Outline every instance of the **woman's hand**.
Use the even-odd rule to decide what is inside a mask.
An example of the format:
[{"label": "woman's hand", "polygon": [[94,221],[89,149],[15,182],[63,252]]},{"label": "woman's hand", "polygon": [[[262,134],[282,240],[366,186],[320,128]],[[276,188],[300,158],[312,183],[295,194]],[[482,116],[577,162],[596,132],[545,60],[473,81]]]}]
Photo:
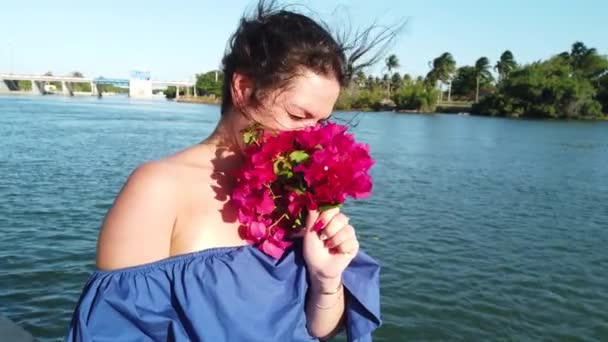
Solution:
[{"label": "woman's hand", "polygon": [[[303,255],[312,284],[311,285],[314,290],[321,291],[332,291],[340,286],[342,274],[351,261],[357,255],[359,248],[359,243],[355,234],[355,230],[349,223],[349,219],[336,208],[328,210],[320,214],[318,211],[309,211],[303,241]],[[314,232],[316,227],[319,232]]]}]

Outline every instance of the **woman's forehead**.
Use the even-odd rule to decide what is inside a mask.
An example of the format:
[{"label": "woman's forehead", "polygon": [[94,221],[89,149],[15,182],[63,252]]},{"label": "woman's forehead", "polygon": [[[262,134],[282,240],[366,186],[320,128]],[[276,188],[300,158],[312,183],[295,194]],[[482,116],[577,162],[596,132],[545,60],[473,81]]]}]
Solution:
[{"label": "woman's forehead", "polygon": [[294,107],[318,118],[322,119],[329,116],[339,95],[340,89],[339,83],[335,79],[322,76],[312,73],[312,75],[307,75],[303,77],[298,77],[293,80],[292,86],[289,92],[290,102]]}]

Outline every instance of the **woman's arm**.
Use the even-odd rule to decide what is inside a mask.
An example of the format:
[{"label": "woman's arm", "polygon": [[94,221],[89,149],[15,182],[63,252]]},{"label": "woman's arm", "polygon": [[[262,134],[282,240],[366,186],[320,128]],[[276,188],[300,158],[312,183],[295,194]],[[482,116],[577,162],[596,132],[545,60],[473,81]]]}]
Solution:
[{"label": "woman's arm", "polygon": [[307,294],[307,299],[306,310],[308,322],[308,328],[310,332],[314,333],[314,336],[324,340],[330,338],[336,333],[343,323],[345,306],[345,290],[339,278],[335,280],[322,282],[320,281],[312,281]]},{"label": "woman's arm", "polygon": [[143,264],[166,258],[170,255],[170,247],[173,225],[175,221],[177,210],[177,201],[175,179],[172,175],[170,166],[160,161],[145,163],[132,172],[105,218],[98,241],[97,250],[97,268],[105,270],[116,269]]},{"label": "woman's arm", "polygon": [[337,209],[333,209],[320,213],[311,210],[308,215],[306,230],[303,243],[303,255],[306,263],[309,279],[306,310],[309,333],[317,338],[326,339],[335,334],[342,324],[345,310],[345,290],[342,284],[342,274],[346,268],[357,254],[359,245],[354,229],[349,223],[349,219]]}]

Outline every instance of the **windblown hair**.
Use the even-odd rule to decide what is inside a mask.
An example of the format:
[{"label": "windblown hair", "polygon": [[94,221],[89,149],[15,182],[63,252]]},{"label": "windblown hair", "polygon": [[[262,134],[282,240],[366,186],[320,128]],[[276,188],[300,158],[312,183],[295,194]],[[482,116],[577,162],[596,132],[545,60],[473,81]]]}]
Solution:
[{"label": "windblown hair", "polygon": [[[304,70],[309,70],[324,76],[333,76],[342,87],[346,87],[356,71],[372,65],[381,59],[403,25],[391,28],[373,25],[364,30],[353,33],[348,29],[333,34],[326,24],[289,9],[288,6],[278,6],[275,0],[260,0],[253,14],[243,16],[237,29],[230,39],[222,61],[223,73],[222,105],[221,110],[223,115],[234,105],[231,94],[233,76],[236,71],[246,76],[253,82],[253,93],[249,101],[255,106],[259,106],[269,92],[286,87],[291,79]],[[374,51],[368,59],[362,58]]]}]

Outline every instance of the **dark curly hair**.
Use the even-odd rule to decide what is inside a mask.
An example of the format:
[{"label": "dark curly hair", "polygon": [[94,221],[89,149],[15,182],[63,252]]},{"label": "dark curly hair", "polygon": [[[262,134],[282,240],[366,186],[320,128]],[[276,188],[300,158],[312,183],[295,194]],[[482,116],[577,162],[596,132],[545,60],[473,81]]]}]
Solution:
[{"label": "dark curly hair", "polygon": [[[260,0],[253,14],[242,18],[236,31],[230,39],[222,63],[223,67],[222,114],[226,113],[233,105],[231,93],[233,74],[238,71],[251,79],[254,84],[254,90],[250,100],[254,106],[259,106],[266,95],[274,90],[283,88],[299,71],[310,70],[323,76],[334,76],[342,87],[348,86],[351,77],[357,70],[370,66],[378,61],[403,25],[395,27],[380,27],[375,24],[364,30],[353,33],[348,29],[333,35],[327,25],[320,21],[316,21],[305,15],[289,10],[287,6],[278,6],[276,1]],[[365,61],[359,59],[377,47],[378,51]]]}]

